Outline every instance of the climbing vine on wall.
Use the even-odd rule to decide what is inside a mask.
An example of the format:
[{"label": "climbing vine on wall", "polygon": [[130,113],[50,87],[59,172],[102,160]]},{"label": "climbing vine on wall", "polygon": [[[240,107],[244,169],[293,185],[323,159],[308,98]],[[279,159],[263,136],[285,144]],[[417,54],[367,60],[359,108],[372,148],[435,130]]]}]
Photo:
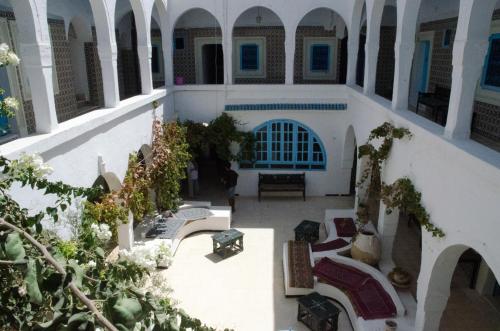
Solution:
[{"label": "climbing vine on wall", "polygon": [[[380,172],[382,164],[389,156],[394,140],[395,139],[411,138],[412,136],[411,132],[405,128],[396,128],[390,122],[385,122],[380,126],[372,130],[369,136],[367,143],[359,147],[358,158],[360,159],[365,156],[368,156],[368,164],[361,176],[361,178],[357,185],[361,187],[370,177],[369,192],[373,194],[376,198],[380,198],[380,194],[382,186]],[[372,143],[376,140],[379,140],[382,139],[381,144],[377,147]]]},{"label": "climbing vine on wall", "polygon": [[408,215],[413,215],[423,227],[435,237],[444,237],[444,232],[439,228],[430,222],[430,216],[421,202],[421,193],[416,190],[411,180],[407,177],[396,180],[392,185],[383,184],[382,189],[382,200],[387,207],[387,213],[391,213],[397,207]]}]

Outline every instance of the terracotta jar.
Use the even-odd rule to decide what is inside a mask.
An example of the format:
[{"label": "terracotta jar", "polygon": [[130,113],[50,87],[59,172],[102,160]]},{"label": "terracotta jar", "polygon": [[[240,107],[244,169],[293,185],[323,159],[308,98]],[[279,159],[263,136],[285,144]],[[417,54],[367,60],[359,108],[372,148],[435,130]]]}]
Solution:
[{"label": "terracotta jar", "polygon": [[375,265],[379,262],[381,255],[381,247],[380,242],[377,236],[371,231],[361,230],[356,236],[351,249],[351,255],[353,259],[366,263],[370,265]]}]

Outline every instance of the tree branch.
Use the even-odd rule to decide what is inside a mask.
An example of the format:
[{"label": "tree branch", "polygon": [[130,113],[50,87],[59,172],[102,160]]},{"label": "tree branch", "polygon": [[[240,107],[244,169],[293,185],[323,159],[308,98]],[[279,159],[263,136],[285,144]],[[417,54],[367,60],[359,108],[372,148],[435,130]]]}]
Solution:
[{"label": "tree branch", "polygon": [[20,265],[27,264],[27,261],[25,260],[16,261],[4,260],[0,260],[0,265]]},{"label": "tree branch", "polygon": [[[45,258],[58,272],[64,276],[67,274],[66,271],[48,251],[46,247],[39,242],[28,233],[20,228],[14,225],[7,222],[3,219],[0,219],[0,226],[3,226],[13,230],[19,233],[40,250]],[[118,329],[105,317],[102,314],[97,308],[92,300],[91,300],[79,289],[73,281],[69,285],[70,290],[79,298],[96,317],[100,324],[105,327],[109,330],[114,331],[118,331]]]}]

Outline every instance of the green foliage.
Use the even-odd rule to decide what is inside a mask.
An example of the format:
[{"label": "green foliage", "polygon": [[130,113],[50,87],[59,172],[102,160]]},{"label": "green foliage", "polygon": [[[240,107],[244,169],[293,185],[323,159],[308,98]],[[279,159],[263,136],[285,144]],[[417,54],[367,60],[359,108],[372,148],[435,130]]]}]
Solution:
[{"label": "green foliage", "polygon": [[387,212],[391,213],[394,208],[398,208],[407,214],[414,215],[421,225],[435,237],[444,237],[444,232],[439,228],[430,222],[430,216],[421,202],[421,193],[417,191],[409,178],[401,178],[390,185],[383,185],[382,190],[382,199],[387,208]]},{"label": "green foliage", "polygon": [[[207,149],[213,145],[218,158],[225,161],[237,161],[244,160],[248,162],[254,162],[255,155],[255,138],[252,132],[244,132],[237,129],[241,123],[237,120],[226,113],[222,114],[208,124],[196,123],[192,121],[187,121],[183,123],[187,130],[187,141],[189,145],[189,150],[193,158],[199,157],[202,151]],[[238,154],[233,154],[230,147],[232,142],[240,143],[240,150]]]},{"label": "green foliage", "polygon": [[209,147],[210,143],[208,139],[208,125],[201,123],[197,123],[193,121],[187,121],[181,124],[186,128],[186,140],[189,146],[189,152],[194,160],[201,155],[202,151],[207,149]]},{"label": "green foliage", "polygon": [[117,237],[117,228],[120,223],[127,223],[128,219],[128,209],[123,204],[118,202],[118,198],[116,192],[103,195],[99,200],[93,202],[87,201],[84,204],[83,218],[98,223],[103,223],[109,225],[109,226],[116,242]]},{"label": "green foliage", "polygon": [[128,207],[132,212],[135,222],[141,222],[145,216],[154,213],[154,207],[149,194],[149,188],[151,185],[146,169],[146,164],[141,164],[136,153],[134,153],[129,155],[129,162],[122,189],[120,191],[119,196],[124,202],[126,207]]},{"label": "green foliage", "polygon": [[156,205],[159,210],[177,210],[180,200],[180,183],[186,176],[185,170],[191,157],[189,153],[189,146],[186,140],[186,129],[176,122],[163,124],[156,119],[153,128],[152,162],[148,170],[151,182],[156,194]]},{"label": "green foliage", "polygon": [[[122,206],[116,203],[112,195],[96,199],[97,203],[87,203],[77,236],[66,242],[44,229],[40,223],[42,218],[58,221],[57,214],[78,197],[86,198],[95,197],[95,190],[74,187],[58,182],[52,182],[46,179],[35,164],[11,161],[1,157],[3,175],[0,182],[0,276],[0,330],[85,330],[92,331],[103,326],[103,320],[111,321],[118,330],[143,330],[154,325],[153,330],[184,330],[189,327],[197,331],[214,330],[173,307],[167,297],[159,297],[138,290],[137,286],[144,283],[148,272],[137,264],[121,260],[108,262],[105,251],[108,247],[95,232],[97,221],[111,223],[124,216]],[[6,193],[13,184],[20,184],[54,197],[55,206],[48,206],[36,216],[30,216],[27,209],[23,208]],[[89,302],[99,313],[91,312]],[[176,324],[179,317],[180,325]]]},{"label": "green foliage", "polygon": [[208,129],[207,137],[210,144],[214,145],[217,156],[222,160],[228,161],[237,160],[236,156],[231,153],[230,148],[231,142],[241,142],[241,134],[238,130],[237,127],[240,123],[235,119],[226,113],[223,114],[210,122]]},{"label": "green foliage", "polygon": [[[380,169],[382,164],[389,156],[394,140],[395,139],[402,139],[405,137],[411,138],[412,136],[411,132],[405,128],[395,128],[390,122],[385,122],[380,126],[372,130],[366,144],[359,147],[358,152],[358,158],[360,159],[365,156],[369,157],[368,164],[358,184],[360,187],[371,175],[371,180],[369,186],[369,190],[376,198],[380,197],[381,186],[380,173]],[[375,140],[379,140],[382,139],[382,144],[377,148],[371,143]]]}]

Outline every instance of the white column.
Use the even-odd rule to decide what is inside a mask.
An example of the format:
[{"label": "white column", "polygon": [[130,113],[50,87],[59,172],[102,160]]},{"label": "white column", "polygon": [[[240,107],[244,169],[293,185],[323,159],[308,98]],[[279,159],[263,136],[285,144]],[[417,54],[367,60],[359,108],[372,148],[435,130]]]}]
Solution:
[{"label": "white column", "polygon": [[58,124],[53,89],[52,52],[47,15],[46,0],[41,0],[37,2],[32,1],[11,1],[17,21],[20,41],[20,54],[22,65],[25,70],[29,80],[36,125],[36,131],[39,133],[49,133],[57,128]]},{"label": "white column", "polygon": [[420,5],[420,0],[397,0],[397,27],[396,40],[394,48],[395,54],[395,66],[393,92],[392,107],[395,111],[397,109],[406,110],[408,107],[408,101],[412,63],[415,47],[416,26]]},{"label": "white column", "polygon": [[105,107],[112,108],[117,106],[120,102],[119,87],[117,67],[117,47],[116,43],[112,44],[104,44],[98,41],[98,53],[100,59],[103,83],[103,88],[105,103]]},{"label": "white column", "polygon": [[359,48],[360,26],[359,20],[354,20],[351,23],[351,27],[348,32],[349,32],[348,39],[348,56],[347,73],[346,84],[352,86],[356,84],[356,78],[357,64]]},{"label": "white column", "polygon": [[378,55],[379,50],[380,30],[381,21],[385,0],[366,0],[367,24],[367,35],[365,47],[365,60],[364,83],[363,91],[367,95],[373,95],[375,92],[376,75]]},{"label": "white column", "polygon": [[36,132],[41,133],[49,133],[56,129],[58,125],[53,88],[52,49],[50,43],[26,44],[21,43],[21,56],[26,73],[29,79],[36,126]]},{"label": "white column", "polygon": [[397,208],[393,209],[391,213],[388,213],[386,205],[381,201],[380,206],[378,220],[378,230],[382,244],[382,251],[381,260],[385,262],[392,261],[392,256],[393,246],[396,234],[399,221],[399,209]]},{"label": "white column", "polygon": [[116,107],[120,103],[119,88],[117,66],[117,50],[114,21],[114,11],[109,12],[108,8],[114,8],[114,4],[106,4],[104,0],[90,0],[92,11],[94,18],[98,47],[97,45],[101,68],[102,76],[105,107],[110,108]]},{"label": "white column", "polygon": [[170,87],[174,85],[174,81],[173,58],[173,31],[170,29],[162,29],[162,45],[163,53],[165,64],[165,83],[166,87]]},{"label": "white column", "polygon": [[296,40],[295,31],[294,27],[291,27],[287,29],[286,28],[285,47],[286,64],[285,71],[285,85],[294,85],[294,70],[295,56]]},{"label": "white column", "polygon": [[224,65],[225,81],[223,82],[227,85],[230,85],[234,83],[233,80],[233,66],[232,62],[233,56],[233,43],[232,30],[232,26],[226,28],[226,32],[223,36],[223,45]]},{"label": "white column", "polygon": [[367,178],[364,181],[362,185],[358,185],[363,177],[367,168],[369,164],[369,160],[368,156],[364,156],[358,160],[357,164],[356,177],[356,184],[355,207],[355,212],[360,203],[366,203],[368,192],[367,192],[371,178],[372,177],[368,174]]},{"label": "white column", "polygon": [[[152,68],[151,65],[152,61],[152,57],[151,38],[144,38],[144,43],[140,45],[137,45],[137,49],[139,61],[141,82],[142,94],[151,94],[153,90]],[[150,33],[149,31],[146,33]]]},{"label": "white column", "polygon": [[470,134],[476,85],[481,75],[484,60],[488,46],[488,38],[491,21],[491,15],[496,1],[492,0],[462,0],[460,3],[460,9],[453,49],[453,62],[452,83],[448,116],[445,132],[445,136],[449,138],[468,139]]}]

